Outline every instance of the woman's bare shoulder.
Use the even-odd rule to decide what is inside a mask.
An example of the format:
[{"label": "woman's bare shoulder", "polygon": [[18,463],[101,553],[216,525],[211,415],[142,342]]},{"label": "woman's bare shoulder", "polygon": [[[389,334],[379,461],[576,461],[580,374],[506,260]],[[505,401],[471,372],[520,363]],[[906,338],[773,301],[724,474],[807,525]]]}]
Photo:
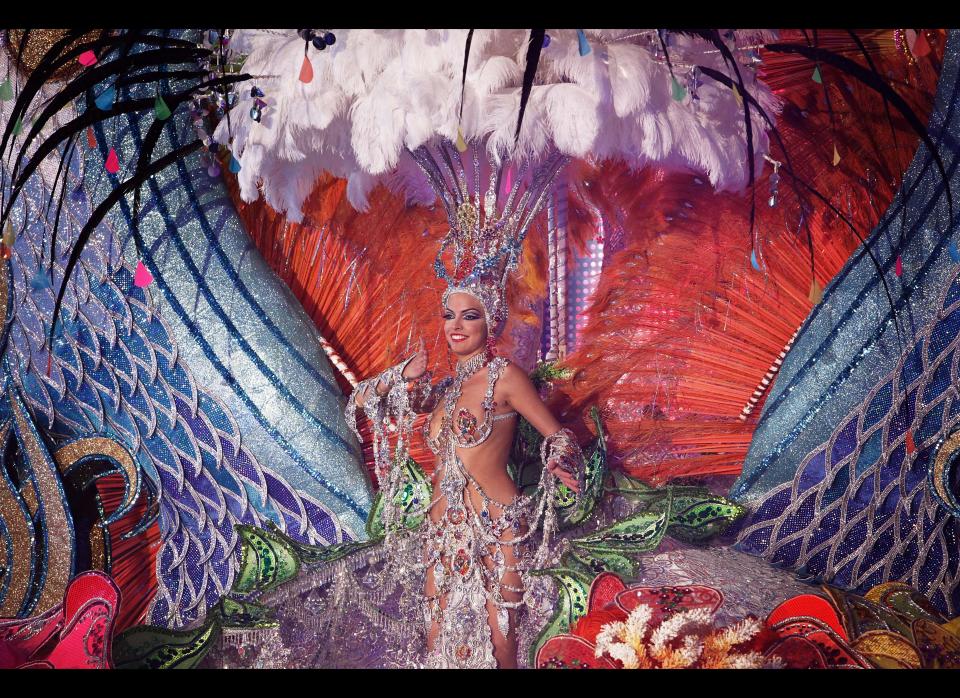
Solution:
[{"label": "woman's bare shoulder", "polygon": [[516,364],[508,360],[501,372],[501,378],[506,388],[517,387],[525,387],[533,384],[525,371]]}]

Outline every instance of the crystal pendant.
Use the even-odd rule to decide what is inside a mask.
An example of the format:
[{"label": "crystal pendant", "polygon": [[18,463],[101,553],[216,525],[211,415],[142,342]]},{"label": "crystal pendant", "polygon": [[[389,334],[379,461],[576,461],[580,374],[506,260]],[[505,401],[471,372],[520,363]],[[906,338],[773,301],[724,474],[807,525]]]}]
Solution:
[{"label": "crystal pendant", "polygon": [[501,634],[505,637],[507,637],[509,632],[509,617],[508,612],[504,607],[499,607],[497,613],[498,624]]}]

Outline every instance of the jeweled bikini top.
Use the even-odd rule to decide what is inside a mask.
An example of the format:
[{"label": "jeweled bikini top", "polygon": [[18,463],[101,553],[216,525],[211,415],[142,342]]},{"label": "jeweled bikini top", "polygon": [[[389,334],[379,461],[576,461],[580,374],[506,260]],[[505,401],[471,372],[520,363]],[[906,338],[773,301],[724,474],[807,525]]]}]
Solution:
[{"label": "jeweled bikini top", "polygon": [[[487,440],[492,432],[494,422],[515,416],[517,413],[513,411],[497,415],[493,414],[495,405],[493,398],[495,385],[503,370],[509,364],[508,360],[502,357],[497,357],[490,361],[484,352],[457,366],[457,373],[443,396],[444,412],[439,430],[435,439],[430,437],[432,417],[426,420],[424,427],[425,442],[434,454],[440,455],[444,437],[451,439],[454,447],[467,448],[475,447]],[[484,414],[482,424],[478,424],[476,416],[465,408],[458,409],[454,420],[453,413],[461,396],[462,384],[473,375],[489,364],[487,391],[481,404]]]}]

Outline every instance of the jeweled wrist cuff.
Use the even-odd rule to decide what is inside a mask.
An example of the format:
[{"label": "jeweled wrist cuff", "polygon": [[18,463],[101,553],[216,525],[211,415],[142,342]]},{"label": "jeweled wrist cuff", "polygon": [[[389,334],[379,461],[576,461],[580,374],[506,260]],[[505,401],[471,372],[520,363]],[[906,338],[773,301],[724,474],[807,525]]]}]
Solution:
[{"label": "jeweled wrist cuff", "polygon": [[545,469],[550,461],[556,461],[559,468],[577,476],[580,486],[579,491],[583,491],[584,459],[579,444],[573,432],[566,428],[562,429],[546,437],[541,444],[541,459]]}]

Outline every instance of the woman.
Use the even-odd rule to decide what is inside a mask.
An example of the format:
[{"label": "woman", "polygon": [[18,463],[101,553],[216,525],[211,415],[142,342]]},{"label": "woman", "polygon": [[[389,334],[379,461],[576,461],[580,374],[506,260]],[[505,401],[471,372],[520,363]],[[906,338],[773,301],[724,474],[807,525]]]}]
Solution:
[{"label": "woman", "polygon": [[[436,458],[431,501],[421,510],[428,515],[420,529],[424,578],[422,604],[426,625],[427,667],[517,667],[517,612],[524,603],[525,571],[544,563],[554,522],[551,506],[555,478],[577,493],[581,488],[582,457],[572,433],[562,428],[540,399],[526,373],[502,357],[492,357],[493,336],[489,329],[499,310],[489,284],[451,287],[444,296],[443,329],[450,350],[457,358],[456,374],[431,387],[426,369],[427,354],[423,346],[403,363],[358,386],[352,398],[357,405],[364,406],[376,423],[381,423],[380,401],[392,392],[402,403],[407,381],[418,381],[420,389],[408,404],[411,412],[430,412],[424,435]],[[521,496],[505,469],[519,413],[545,437],[542,450],[545,466],[538,497]],[[534,555],[530,542],[541,516],[545,519],[541,549]],[[387,477],[387,488],[398,483],[396,477]]]}]

